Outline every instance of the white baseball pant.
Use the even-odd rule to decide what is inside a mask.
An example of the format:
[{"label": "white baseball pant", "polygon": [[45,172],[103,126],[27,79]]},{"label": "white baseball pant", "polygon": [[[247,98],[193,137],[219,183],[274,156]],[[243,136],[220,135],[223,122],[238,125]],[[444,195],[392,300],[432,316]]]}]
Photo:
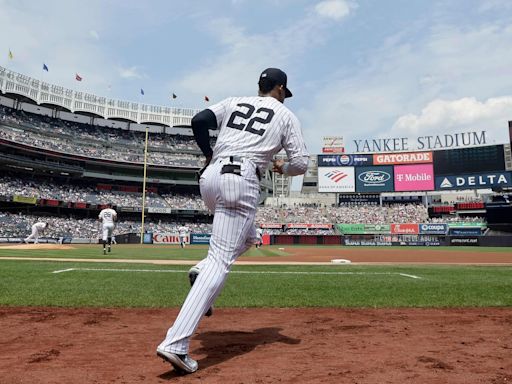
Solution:
[{"label": "white baseball pant", "polygon": [[24,240],[25,242],[29,242],[30,240],[34,239],[34,244],[37,244],[38,242],[39,234],[40,236],[38,228],[34,225],[31,227],[32,231],[30,235],[26,238]]},{"label": "white baseball pant", "polygon": [[102,239],[103,241],[107,241],[108,239],[108,237],[112,237],[113,230],[114,228],[114,224],[110,223],[104,223],[102,227]]},{"label": "white baseball pant", "polygon": [[197,266],[200,272],[183,305],[172,327],[168,330],[166,338],[158,347],[173,353],[184,354],[188,353],[190,338],[195,331],[202,317],[213,304],[223,287],[232,265],[241,254],[252,246],[256,234],[254,224],[255,215],[260,191],[259,181],[256,175],[256,165],[247,159],[241,163],[241,176],[229,173],[221,174],[222,166],[229,163],[229,159],[219,159],[205,170],[200,180],[200,188],[202,197],[208,207],[214,214],[212,234],[208,254]]}]

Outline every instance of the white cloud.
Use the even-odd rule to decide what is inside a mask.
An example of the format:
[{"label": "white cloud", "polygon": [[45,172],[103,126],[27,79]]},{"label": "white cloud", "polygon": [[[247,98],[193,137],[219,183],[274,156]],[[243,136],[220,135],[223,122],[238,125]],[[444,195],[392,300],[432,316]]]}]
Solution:
[{"label": "white cloud", "polygon": [[139,71],[138,67],[136,66],[131,66],[133,67],[125,68],[119,67],[118,69],[119,75],[120,77],[128,79],[132,78],[136,78],[139,79],[144,77]]},{"label": "white cloud", "polygon": [[340,20],[349,15],[351,8],[348,2],[344,0],[326,0],[317,4],[315,7],[317,14],[323,17],[330,18],[336,20]]},{"label": "white cloud", "polygon": [[425,34],[411,38],[405,30],[394,36],[386,38],[380,49],[367,51],[358,68],[333,74],[329,83],[311,88],[312,104],[299,111],[311,152],[321,149],[321,137],[334,134],[344,135],[349,151],[355,150],[351,140],[368,138],[423,135],[444,132],[458,132],[466,130],[487,130],[494,141],[503,142],[507,135],[507,120],[512,120],[510,100],[512,85],[512,52],[509,47],[512,36],[512,26],[496,23],[461,27],[441,25],[431,25]]},{"label": "white cloud", "polygon": [[97,40],[99,40],[100,37],[99,36],[98,32],[95,30],[90,30],[89,33],[89,35],[93,38]]},{"label": "white cloud", "polygon": [[390,132],[393,136],[414,135],[420,135],[424,132],[435,133],[453,132],[455,130],[488,130],[493,139],[501,143],[507,139],[506,128],[508,119],[512,119],[512,96],[490,98],[482,102],[472,98],[464,98],[456,100],[435,100],[429,103],[418,115],[412,114],[404,115],[397,119]]}]

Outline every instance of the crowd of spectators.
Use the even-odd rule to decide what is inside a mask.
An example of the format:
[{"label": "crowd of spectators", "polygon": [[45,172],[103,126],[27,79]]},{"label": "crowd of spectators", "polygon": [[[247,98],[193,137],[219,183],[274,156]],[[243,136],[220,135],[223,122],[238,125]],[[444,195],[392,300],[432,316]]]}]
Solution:
[{"label": "crowd of spectators", "polygon": [[418,204],[392,204],[385,206],[366,205],[331,207],[321,206],[316,208],[308,206],[282,207],[281,208],[271,207],[259,207],[257,214],[256,221],[270,223],[312,223],[316,224],[331,223],[336,223],[355,224],[360,223],[377,224],[400,223],[419,223],[428,221],[428,210],[424,205]]},{"label": "crowd of spectators", "polygon": [[[132,192],[118,192],[98,190],[91,187],[68,184],[64,185],[46,181],[40,180],[19,179],[7,177],[0,177],[0,195],[8,197],[18,195],[43,199],[52,199],[70,202],[82,202],[94,204],[105,204],[110,203],[118,207],[141,207],[142,203],[142,193]],[[177,209],[184,209],[207,210],[199,196],[187,194],[165,194],[161,196],[152,192],[146,192],[145,207],[153,207]]]},{"label": "crowd of spectators", "polygon": [[[96,219],[89,218],[85,219],[69,217],[47,216],[37,216],[28,214],[16,214],[0,212],[0,237],[25,237],[31,233],[31,226],[40,221],[49,223],[48,227],[43,236],[53,238],[67,237],[80,238],[97,238],[101,236],[100,222]],[[178,233],[179,226],[187,226],[194,233],[211,233],[211,224],[183,222],[171,222],[155,221],[148,219],[145,223],[144,230],[147,232]],[[129,233],[140,233],[141,229],[141,221],[121,220],[116,224],[114,235]]]},{"label": "crowd of spectators", "polygon": [[[54,151],[90,157],[139,163],[144,163],[144,148],[145,134],[142,132],[70,122],[59,119],[17,111],[4,107],[0,107],[0,135],[3,139]],[[202,167],[202,162],[199,149],[191,136],[173,135],[162,133],[150,133],[148,140],[148,156],[147,161],[151,164],[186,167]],[[215,138],[211,138],[213,146]]]}]

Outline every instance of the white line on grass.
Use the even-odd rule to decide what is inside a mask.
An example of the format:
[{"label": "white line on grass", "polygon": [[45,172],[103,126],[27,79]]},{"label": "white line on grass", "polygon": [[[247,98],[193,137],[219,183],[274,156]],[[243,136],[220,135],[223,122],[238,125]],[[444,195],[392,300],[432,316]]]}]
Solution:
[{"label": "white line on grass", "polygon": [[[417,279],[422,279],[422,277],[414,275],[394,272],[332,272],[298,271],[232,271],[229,273],[238,274],[272,274],[311,275],[397,275],[408,278]],[[109,269],[105,268],[71,268],[67,269],[54,271],[51,273],[61,273],[73,271],[97,271],[120,272],[142,272],[165,273],[183,273],[188,271],[166,269],[162,270],[156,269],[119,269],[113,268]]]}]

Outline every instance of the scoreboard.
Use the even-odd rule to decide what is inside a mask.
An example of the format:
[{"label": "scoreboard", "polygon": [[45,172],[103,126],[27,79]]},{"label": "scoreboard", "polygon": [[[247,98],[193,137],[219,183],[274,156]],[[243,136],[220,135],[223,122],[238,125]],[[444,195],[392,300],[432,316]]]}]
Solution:
[{"label": "scoreboard", "polygon": [[488,146],[434,151],[434,173],[437,175],[452,175],[472,173],[479,173],[505,170],[505,164],[504,149],[503,145]]}]

